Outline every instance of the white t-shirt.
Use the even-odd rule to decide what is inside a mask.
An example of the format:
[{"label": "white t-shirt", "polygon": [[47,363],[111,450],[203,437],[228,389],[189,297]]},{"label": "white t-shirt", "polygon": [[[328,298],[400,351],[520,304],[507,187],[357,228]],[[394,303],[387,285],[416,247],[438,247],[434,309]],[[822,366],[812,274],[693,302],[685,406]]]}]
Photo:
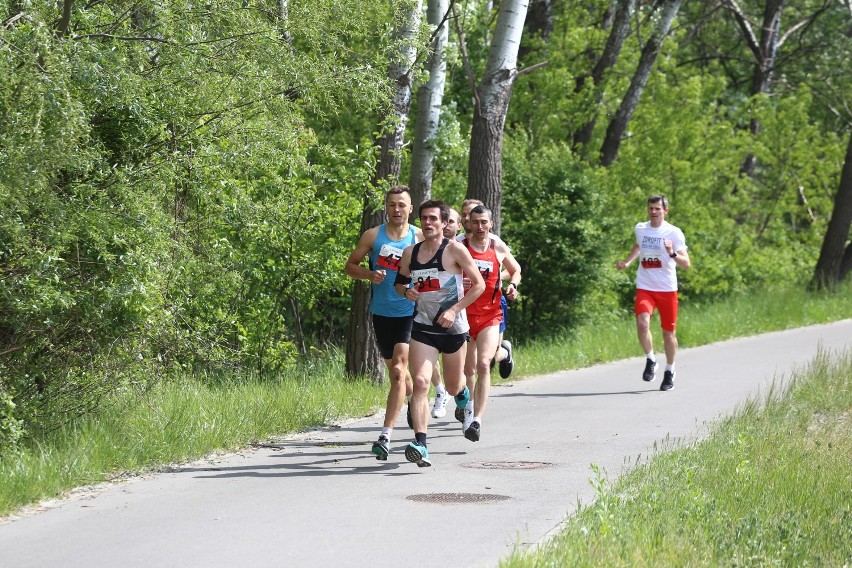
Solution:
[{"label": "white t-shirt", "polygon": [[678,291],[675,259],[670,257],[663,243],[664,238],[672,241],[672,247],[674,251],[686,250],[685,237],[680,229],[664,221],[661,226],[656,228],[652,227],[650,221],[637,223],[635,227],[636,242],[639,246],[640,250],[636,284],[638,289],[652,291],[665,292]]}]

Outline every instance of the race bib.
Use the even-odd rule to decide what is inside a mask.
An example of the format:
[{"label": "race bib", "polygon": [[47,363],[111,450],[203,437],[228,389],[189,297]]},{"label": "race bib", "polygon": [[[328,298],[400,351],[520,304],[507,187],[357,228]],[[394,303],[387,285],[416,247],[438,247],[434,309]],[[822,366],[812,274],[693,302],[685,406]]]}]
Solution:
[{"label": "race bib", "polygon": [[439,272],[437,268],[430,268],[426,269],[413,270],[411,273],[412,282],[416,290],[421,293],[439,291],[440,289],[440,283],[438,277]]},{"label": "race bib", "polygon": [[493,262],[489,261],[474,259],[476,265],[484,280],[487,280],[493,268]]},{"label": "race bib", "polygon": [[381,246],[377,263],[379,267],[393,271],[398,271],[403,250],[402,249],[386,243]]},{"label": "race bib", "polygon": [[651,269],[662,268],[662,262],[660,258],[655,256],[646,256],[641,258],[641,266],[646,269]]}]

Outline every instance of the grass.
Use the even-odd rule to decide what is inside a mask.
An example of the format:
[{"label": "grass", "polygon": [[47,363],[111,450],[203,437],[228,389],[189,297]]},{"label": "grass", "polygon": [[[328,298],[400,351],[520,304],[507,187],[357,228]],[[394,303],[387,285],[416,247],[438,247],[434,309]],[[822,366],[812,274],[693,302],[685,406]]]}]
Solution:
[{"label": "grass", "polygon": [[[797,288],[762,290],[707,304],[682,303],[679,312],[677,337],[681,348],[694,347],[734,338],[835,321],[852,317],[852,281],[836,293],[806,293]],[[518,376],[538,375],[632,357],[642,357],[633,321],[606,319],[578,328],[573,334],[521,346],[516,351],[519,355]],[[663,349],[658,317],[655,313],[651,325],[656,350],[659,354]]]},{"label": "grass", "polygon": [[517,553],[500,563],[503,568],[582,566],[848,566],[852,560],[852,385],[852,349],[841,353],[820,353],[808,368],[795,373],[786,393],[772,392],[763,403],[749,402],[736,415],[720,423],[707,440],[689,447],[666,448],[609,487],[599,470],[593,484],[598,492],[596,501],[569,518],[562,533],[531,553]]},{"label": "grass", "polygon": [[[383,408],[387,389],[367,382],[342,380],[342,356],[332,353],[324,360],[269,381],[253,377],[237,377],[210,385],[191,380],[163,383],[141,396],[129,393],[107,406],[97,415],[80,420],[44,439],[33,441],[16,456],[6,456],[0,463],[0,515],[11,513],[23,506],[58,496],[73,488],[151,470],[167,464],[199,458],[214,452],[234,450],[268,437],[313,428],[343,417],[366,415]],[[765,291],[705,306],[685,305],[681,312],[678,333],[682,347],[695,346],[735,337],[852,317],[852,282],[837,294],[806,294],[800,290]],[[639,356],[633,321],[607,321],[583,327],[571,337],[526,344],[515,351],[519,364],[512,379],[590,365],[595,363]]]}]

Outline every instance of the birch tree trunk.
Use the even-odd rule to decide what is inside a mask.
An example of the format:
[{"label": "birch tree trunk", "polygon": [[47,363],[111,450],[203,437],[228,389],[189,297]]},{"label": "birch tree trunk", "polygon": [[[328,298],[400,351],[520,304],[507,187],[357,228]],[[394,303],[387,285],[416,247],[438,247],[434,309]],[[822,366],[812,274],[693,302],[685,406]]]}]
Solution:
[{"label": "birch tree trunk", "polygon": [[666,0],[663,4],[655,31],[642,49],[640,60],[630,85],[613,119],[607,129],[606,136],[601,151],[601,164],[606,167],[610,165],[617,158],[623,135],[638,104],[648,78],[653,68],[654,63],[670,30],[673,21],[683,0]]},{"label": "birch tree trunk", "polygon": [[445,50],[448,39],[448,20],[449,0],[428,0],[427,9],[427,20],[433,35],[430,54],[426,64],[429,75],[428,81],[417,90],[417,109],[415,118],[414,137],[412,142],[411,169],[409,185],[415,210],[411,215],[416,215],[416,207],[424,201],[431,198],[431,191],[436,143],[440,121],[440,117],[446,80],[446,67]]},{"label": "birch tree trunk", "polygon": [[500,234],[500,206],[502,198],[502,145],[503,131],[514,82],[517,76],[517,58],[529,0],[504,0],[500,5],[497,17],[496,26],[487,61],[485,74],[476,90],[470,147],[467,197],[482,200],[493,212],[493,232]]},{"label": "birch tree trunk", "polygon": [[835,197],[833,212],[826,232],[812,282],[811,286],[817,289],[834,289],[841,282],[852,268],[852,243],[849,243],[852,223],[852,134],[850,134],[844,165],[841,174],[839,187]]},{"label": "birch tree trunk", "polygon": [[[361,233],[380,224],[384,217],[383,209],[374,207],[373,188],[382,188],[389,183],[393,184],[398,180],[401,168],[401,157],[411,100],[412,67],[416,58],[416,38],[420,24],[421,0],[408,0],[399,4],[399,27],[396,32],[399,48],[396,59],[389,64],[389,77],[395,89],[388,115],[381,128],[381,135],[377,142],[379,149],[379,158],[371,187],[365,193],[364,210],[361,223]],[[368,376],[377,383],[385,382],[385,368],[376,344],[369,311],[370,284],[357,279],[354,284],[350,316],[346,334],[345,371],[348,376]]]}]

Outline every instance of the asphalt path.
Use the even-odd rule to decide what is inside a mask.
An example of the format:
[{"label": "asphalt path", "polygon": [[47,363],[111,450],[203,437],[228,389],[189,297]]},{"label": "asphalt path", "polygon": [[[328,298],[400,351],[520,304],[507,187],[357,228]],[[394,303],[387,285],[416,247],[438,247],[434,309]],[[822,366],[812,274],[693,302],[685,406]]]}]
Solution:
[{"label": "asphalt path", "polygon": [[394,433],[389,461],[376,461],[369,450],[383,419],[381,414],[259,445],[239,452],[84,491],[30,513],[0,522],[0,567],[223,566],[362,567],[433,566],[493,567],[515,549],[524,549],[547,539],[580,504],[593,501],[593,463],[613,478],[659,449],[701,438],[716,420],[733,412],[747,399],[760,399],[774,382],[784,383],[794,370],[804,368],[820,349],[836,352],[852,348],[852,318],[840,322],[739,339],[679,351],[674,391],[660,392],[661,369],[652,384],[641,381],[642,357],[571,371],[561,372],[494,387],[479,442],[466,441],[450,407],[445,419],[433,420],[428,437],[432,468],[420,468],[406,461],[402,451],[412,436],[401,414]]}]

